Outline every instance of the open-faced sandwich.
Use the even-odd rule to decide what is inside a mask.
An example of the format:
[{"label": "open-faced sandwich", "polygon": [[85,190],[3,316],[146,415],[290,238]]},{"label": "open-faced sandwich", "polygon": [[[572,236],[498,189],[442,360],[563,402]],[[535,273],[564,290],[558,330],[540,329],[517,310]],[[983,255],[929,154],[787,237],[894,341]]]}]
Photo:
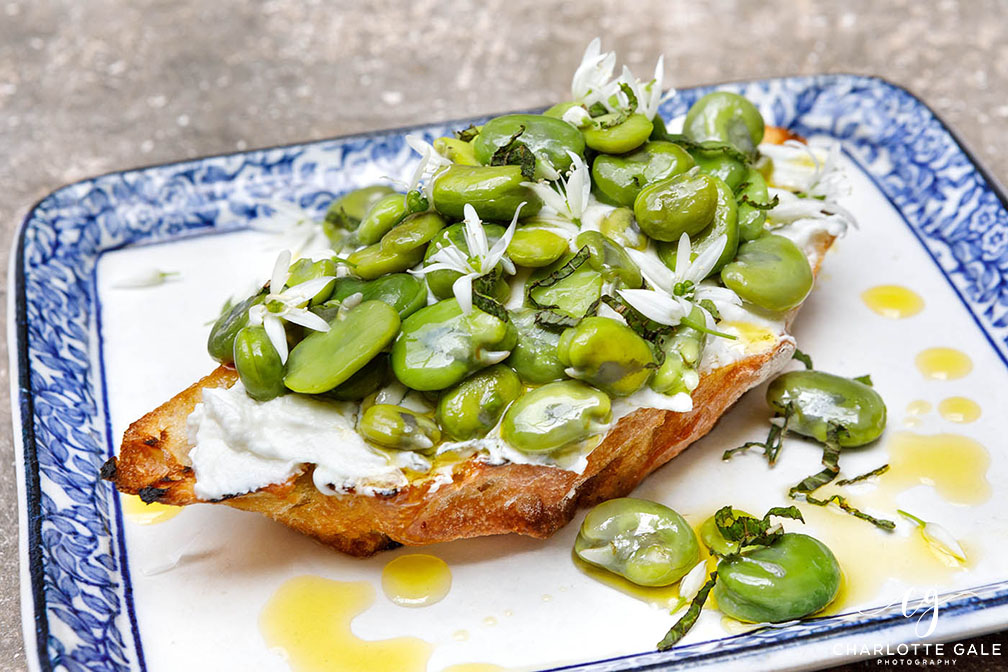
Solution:
[{"label": "open-faced sandwich", "polygon": [[360,189],[337,198],[319,225],[331,242],[331,252],[297,260],[282,252],[267,285],[225,309],[209,335],[209,351],[221,366],[128,427],[119,455],[107,461],[101,473],[123,492],[175,506],[209,501],[261,513],[349,554],[368,555],[385,548],[512,532],[544,538],[569,522],[577,508],[627,494],[646,476],[703,436],[742,394],[785,367],[796,347],[786,328],[810,290],[823,256],[851,219],[833,200],[843,186],[834,150],[809,146],[782,129],[766,128],[757,106],[733,92],[719,91],[699,99],[671,133],[660,115],[662,62],[648,83],[627,71],[613,79],[615,57],[594,41],[574,76],[570,100],[539,114],[509,114],[429,143],[417,136],[406,139],[422,156],[412,183],[400,193],[385,185]]}]

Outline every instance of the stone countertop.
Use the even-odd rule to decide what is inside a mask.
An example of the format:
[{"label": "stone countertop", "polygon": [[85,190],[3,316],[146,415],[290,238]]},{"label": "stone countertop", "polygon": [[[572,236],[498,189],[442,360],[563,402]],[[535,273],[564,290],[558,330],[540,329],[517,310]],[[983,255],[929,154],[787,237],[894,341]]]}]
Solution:
[{"label": "stone countertop", "polygon": [[[771,2],[636,0],[631,9],[617,1],[488,0],[456,3],[431,0],[356,2],[146,0],[0,0],[0,222],[5,250],[30,205],[58,186],[106,171],[402,125],[540,106],[562,99],[585,44],[596,35],[638,74],[651,72],[656,55],[664,52],[666,81],[678,87],[768,76],[844,72],[878,75],[910,89],[941,115],[999,180],[1008,182],[1008,2],[993,0],[923,2],[851,0],[841,3],[792,0]],[[0,670],[24,669],[19,618],[16,497],[9,406],[1,403],[0,459],[6,468],[0,471]],[[957,668],[994,669],[1002,659],[964,659]],[[5,355],[0,390],[9,390]],[[986,638],[989,643],[1008,638],[1004,633]],[[844,669],[875,669],[871,662]]]}]

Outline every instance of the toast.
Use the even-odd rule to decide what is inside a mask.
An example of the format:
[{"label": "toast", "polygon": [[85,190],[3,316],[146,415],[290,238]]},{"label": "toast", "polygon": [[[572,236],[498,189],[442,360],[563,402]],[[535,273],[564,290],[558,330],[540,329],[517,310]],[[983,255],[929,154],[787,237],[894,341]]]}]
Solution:
[{"label": "toast", "polygon": [[[786,367],[796,347],[785,331],[769,348],[703,374],[693,394],[693,410],[684,414],[645,407],[622,417],[587,457],[587,467],[580,473],[545,465],[508,463],[490,464],[474,456],[451,465],[450,480],[424,475],[393,491],[376,494],[325,494],[314,486],[310,464],[289,480],[243,494],[211,501],[240,509],[258,512],[354,557],[365,556],[401,545],[420,545],[510,532],[545,539],[570,521],[578,508],[629,494],[642,480],[710,431],[719,418],[746,392]],[[132,424],[125,433],[119,455],[108,460],[101,470],[102,478],[112,481],[121,492],[138,495],[145,501],[180,506],[203,502],[195,493],[196,478],[188,457],[190,447],[185,422],[207,388],[231,387],[239,378],[234,368],[222,366]],[[815,273],[835,238],[825,230],[808,242],[805,250]],[[791,325],[797,307],[786,316],[785,325]]]}]

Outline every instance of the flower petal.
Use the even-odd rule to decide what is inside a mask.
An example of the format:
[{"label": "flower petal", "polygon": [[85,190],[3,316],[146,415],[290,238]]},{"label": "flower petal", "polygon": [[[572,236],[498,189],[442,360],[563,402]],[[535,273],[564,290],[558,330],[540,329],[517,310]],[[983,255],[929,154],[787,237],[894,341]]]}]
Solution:
[{"label": "flower petal", "polygon": [[933,522],[928,522],[921,529],[922,534],[926,541],[938,550],[952,556],[961,561],[965,562],[967,558],[965,552],[954,536],[945,527]]},{"label": "flower petal", "polygon": [[669,326],[678,325],[686,313],[680,303],[663,292],[643,289],[627,289],[625,290],[617,290],[619,295],[644,316],[656,322]]},{"label": "flower petal", "polygon": [[312,279],[298,284],[285,290],[279,294],[278,299],[284,303],[292,307],[296,307],[308,301],[320,292],[330,283],[337,279],[333,276],[323,276],[318,278]]},{"label": "flower petal", "polygon": [[703,586],[707,578],[706,565],[706,561],[701,559],[681,580],[679,586],[679,594],[680,598],[688,602],[692,600]]},{"label": "flower petal", "polygon": [[628,247],[626,251],[631,257],[651,286],[671,295],[677,281],[672,271],[655,256]]},{"label": "flower petal", "polygon": [[481,220],[472,205],[466,203],[464,206],[464,227],[463,231],[468,249],[468,256],[471,258],[475,257],[481,259],[486,257],[488,252],[488,242],[485,230]]},{"label": "flower petal", "polygon": [[683,281],[690,266],[692,249],[689,237],[686,233],[683,233],[678,241],[675,267],[674,271],[677,283]]},{"label": "flower petal", "polygon": [[[691,281],[695,284],[699,284],[703,280],[709,275],[719,259],[725,248],[727,243],[727,236],[721,235],[709,246],[697,255],[695,259],[690,262],[686,272],[679,279],[683,281]],[[677,256],[677,270],[679,265],[679,259]]]},{"label": "flower petal", "polygon": [[316,331],[327,332],[331,329],[327,321],[313,312],[300,308],[292,308],[283,312],[282,317],[288,321]]},{"label": "flower petal", "polygon": [[[526,205],[525,200],[519,204],[514,213],[512,220],[502,236],[493,246],[486,255],[479,270],[483,273],[489,273],[502,259],[515,233],[518,219],[522,208]],[[510,273],[514,274],[514,266],[509,262],[511,270]]]},{"label": "flower petal", "polygon": [[472,310],[472,281],[475,276],[471,273],[460,276],[453,284],[452,289],[453,293],[463,313],[468,315]]},{"label": "flower petal", "polygon": [[271,279],[269,289],[271,294],[281,294],[289,276],[289,269],[291,261],[291,254],[290,250],[282,250],[278,256],[271,275]]},{"label": "flower petal", "polygon": [[286,333],[281,319],[272,313],[266,312],[263,316],[263,326],[270,341],[280,356],[281,362],[286,363],[288,355],[288,348],[287,344]]}]

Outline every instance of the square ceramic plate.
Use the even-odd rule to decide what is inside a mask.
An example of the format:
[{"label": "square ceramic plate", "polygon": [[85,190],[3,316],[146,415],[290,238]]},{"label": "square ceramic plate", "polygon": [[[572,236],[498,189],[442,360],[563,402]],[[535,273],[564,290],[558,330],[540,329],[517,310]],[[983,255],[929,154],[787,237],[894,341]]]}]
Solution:
[{"label": "square ceramic plate", "polygon": [[[426,548],[451,566],[453,586],[445,600],[423,610],[397,607],[380,594],[381,569],[406,548],[366,560],[346,558],[263,518],[222,507],[190,507],[158,525],[145,525],[97,474],[129,423],[214,367],[204,351],[206,324],[230,292],[269,273],[276,246],[246,224],[269,200],[282,199],[318,215],[335,195],[387,176],[404,177],[415,162],[400,130],[224,156],[105,175],[61,188],[36,205],[23,224],[10,265],[12,379],[21,510],[22,602],[27,655],[32,670],[288,670],[284,652],[268,646],[258,626],[264,607],[283,583],[302,574],[359,585],[374,604],[334,604],[329,616],[369,642],[410,634],[427,642],[416,669],[441,670],[460,663],[491,663],[515,669],[627,670],[664,668],[777,669],[827,666],[896,642],[958,638],[1008,627],[1008,567],[1002,557],[1008,534],[1008,456],[1002,449],[1008,428],[1008,215],[1003,194],[935,115],[906,91],[878,79],[837,75],[728,85],[758,103],[767,121],[811,138],[823,136],[841,140],[854,194],[844,202],[862,225],[836,244],[794,329],[800,347],[814,355],[820,368],[847,375],[871,373],[890,410],[890,430],[879,444],[843,455],[843,471],[850,476],[891,461],[892,473],[848,490],[852,502],[891,518],[897,505],[953,530],[970,555],[965,567],[944,565],[906,520],[888,535],[836,511],[806,507],[807,530],[830,544],[844,566],[847,583],[839,603],[824,617],[744,633],[709,609],[689,636],[671,652],[658,654],[653,647],[674,621],[665,609],[599,583],[574,567],[569,552],[581,515],[548,542],[512,537],[463,541]],[[644,482],[636,494],[668,503],[696,525],[726,502],[755,513],[783,502],[787,486],[819,468],[817,448],[791,439],[773,471],[755,454],[721,462],[721,451],[764,434],[767,413],[757,390],[733,407],[710,435]],[[924,299],[924,310],[903,320],[888,320],[865,307],[862,291],[888,283],[906,286]],[[967,353],[973,369],[958,379],[928,379],[915,367],[915,355],[939,345]],[[122,279],[150,267],[179,272],[176,280],[145,290],[122,290]],[[973,423],[949,413],[925,412],[951,396],[970,398],[983,414]],[[705,89],[683,91],[661,109],[665,119],[681,115]],[[904,613],[935,602],[924,591],[942,594],[936,628]],[[417,128],[431,138],[464,126],[469,121]]]}]

